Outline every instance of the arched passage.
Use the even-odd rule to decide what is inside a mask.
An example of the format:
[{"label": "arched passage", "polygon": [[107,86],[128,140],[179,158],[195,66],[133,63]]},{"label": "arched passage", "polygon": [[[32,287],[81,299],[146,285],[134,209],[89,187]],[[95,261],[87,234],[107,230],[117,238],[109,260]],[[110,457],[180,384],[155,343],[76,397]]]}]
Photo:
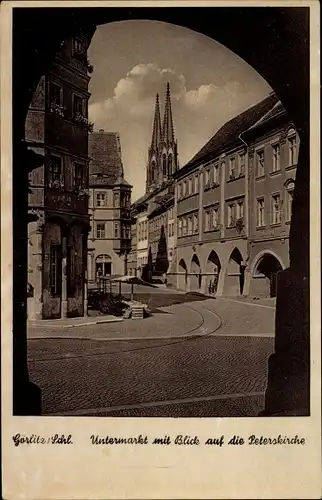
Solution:
[{"label": "arched passage", "polygon": [[[197,17],[193,6],[191,14],[183,18],[181,9],[136,8],[131,10],[131,17],[154,18],[184,25],[218,40],[247,61],[267,80],[278,94],[301,132],[301,159],[298,166],[295,204],[290,239],[291,267],[295,275],[308,276],[309,234],[309,148],[308,137],[309,109],[309,50],[308,39],[309,9],[270,9],[218,8],[214,17],[212,7],[203,9],[203,15]],[[15,16],[14,44],[13,115],[13,136],[14,230],[14,290],[13,304],[14,366],[14,414],[39,411],[38,392],[28,381],[27,364],[25,294],[27,275],[20,271],[27,268],[27,245],[21,244],[21,238],[27,239],[26,222],[28,182],[28,170],[19,168],[26,163],[26,153],[22,145],[25,117],[32,94],[42,73],[46,70],[65,37],[82,29],[92,35],[97,24],[120,20],[129,15],[128,9],[120,8],[67,9],[19,9]],[[291,351],[288,362],[297,343],[308,337],[308,326],[301,321],[295,326],[299,339],[295,342],[292,335],[292,345],[286,342]],[[253,51],[253,42],[257,37],[265,41]],[[307,341],[303,355],[306,361],[309,349]],[[303,369],[300,364],[297,379],[301,378]],[[285,356],[281,356],[284,365],[291,366],[289,362],[285,364]],[[309,384],[305,378],[304,389]],[[266,65],[269,57],[271,64]],[[306,319],[307,311],[302,316]],[[297,57],[292,57],[295,52]]]},{"label": "arched passage", "polygon": [[202,280],[201,272],[201,268],[199,260],[197,255],[195,254],[194,254],[191,261],[190,283],[190,291],[200,291],[201,285],[201,278]]},{"label": "arched passage", "polygon": [[221,273],[221,266],[219,258],[216,252],[212,250],[209,255],[207,260],[206,269],[206,291],[212,294],[216,294],[218,286],[220,271]]},{"label": "arched passage", "polygon": [[244,287],[244,277],[245,267],[243,264],[243,259],[241,253],[238,248],[235,247],[230,256],[227,267],[226,271],[224,287],[224,295],[235,296],[242,295]]},{"label": "arched passage", "polygon": [[181,291],[182,290],[186,291],[187,285],[187,275],[188,271],[187,266],[184,260],[185,259],[181,259],[179,263],[178,273],[179,271],[178,280],[178,287]]},{"label": "arched passage", "polygon": [[276,256],[269,252],[260,255],[255,262],[255,264],[253,267],[252,278],[250,290],[250,294],[254,296],[267,297],[276,297],[276,287],[277,273],[283,270],[282,264]]}]

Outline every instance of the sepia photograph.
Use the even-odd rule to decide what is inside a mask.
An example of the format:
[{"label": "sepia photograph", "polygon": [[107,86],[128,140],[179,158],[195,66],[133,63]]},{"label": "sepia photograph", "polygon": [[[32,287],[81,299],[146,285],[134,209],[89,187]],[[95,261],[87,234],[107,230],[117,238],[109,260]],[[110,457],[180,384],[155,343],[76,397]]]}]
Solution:
[{"label": "sepia photograph", "polygon": [[309,229],[310,132],[309,127],[309,7],[218,7],[190,8],[76,8],[22,8],[13,8],[12,139],[13,163],[13,415],[41,416],[150,417],[241,417],[310,416]]},{"label": "sepia photograph", "polygon": [[5,0],[1,5],[1,263],[2,487],[5,500],[188,499],[220,499],[321,498],[321,426],[320,91],[319,6],[315,0],[269,1],[198,0],[36,1]]}]

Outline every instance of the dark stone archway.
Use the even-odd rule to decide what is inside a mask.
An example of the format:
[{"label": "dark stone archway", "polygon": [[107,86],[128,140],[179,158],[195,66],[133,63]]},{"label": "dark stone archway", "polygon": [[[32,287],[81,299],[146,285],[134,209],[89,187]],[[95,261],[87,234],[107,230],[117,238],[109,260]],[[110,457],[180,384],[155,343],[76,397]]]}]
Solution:
[{"label": "dark stone archway", "polygon": [[[163,21],[184,26],[213,38],[227,47],[248,62],[271,86],[280,98],[299,132],[301,141],[290,236],[290,268],[281,273],[277,291],[276,334],[276,349],[270,365],[270,374],[266,410],[267,414],[286,411],[304,414],[309,413],[309,289],[308,285],[309,265],[309,7],[267,8],[197,8],[15,8],[13,18],[13,187],[14,193],[13,208],[14,254],[13,343],[14,365],[14,414],[38,413],[39,409],[37,388],[28,383],[26,328],[27,250],[28,169],[34,168],[34,160],[28,161],[24,142],[24,127],[27,110],[40,77],[47,69],[64,39],[83,30],[91,37],[95,33],[96,25],[120,20],[135,19],[147,19]],[[292,313],[295,304],[302,304],[298,309],[301,313],[298,318]],[[294,329],[297,334],[295,343]],[[280,379],[284,381],[281,388]]]}]

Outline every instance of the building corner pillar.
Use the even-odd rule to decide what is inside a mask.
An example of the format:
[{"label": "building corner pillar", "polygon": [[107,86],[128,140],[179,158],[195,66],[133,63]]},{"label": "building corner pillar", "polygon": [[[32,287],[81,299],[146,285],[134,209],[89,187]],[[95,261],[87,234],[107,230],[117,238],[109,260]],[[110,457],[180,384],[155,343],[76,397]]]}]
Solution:
[{"label": "building corner pillar", "polygon": [[61,318],[67,318],[68,307],[67,286],[67,236],[63,234],[62,239],[62,284],[61,307]]},{"label": "building corner pillar", "polygon": [[277,274],[277,297],[275,319],[275,346],[274,353],[270,356],[268,366],[268,383],[265,398],[265,409],[260,415],[265,416],[308,416],[310,412],[310,329],[309,325],[310,305],[309,280],[309,169],[310,162],[309,148],[309,137],[302,134],[294,195],[290,236],[290,267]]}]

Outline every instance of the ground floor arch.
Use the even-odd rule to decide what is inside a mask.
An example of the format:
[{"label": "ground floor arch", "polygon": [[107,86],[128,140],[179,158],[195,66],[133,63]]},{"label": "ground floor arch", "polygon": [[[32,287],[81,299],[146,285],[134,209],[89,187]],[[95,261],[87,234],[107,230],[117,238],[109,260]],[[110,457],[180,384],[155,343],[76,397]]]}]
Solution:
[{"label": "ground floor arch", "polygon": [[205,284],[206,292],[215,295],[218,289],[218,285],[221,271],[221,264],[217,253],[213,249],[209,255],[206,264],[206,277]]},{"label": "ground floor arch", "polygon": [[231,253],[228,262],[226,270],[223,294],[229,296],[237,296],[242,295],[244,290],[245,274],[245,267],[243,258],[241,252],[236,246]]},{"label": "ground floor arch", "polygon": [[187,289],[188,270],[187,267],[186,263],[184,259],[179,260],[178,269],[178,276],[177,285],[178,289],[186,291]]},{"label": "ground floor arch", "polygon": [[202,280],[202,276],[200,262],[198,257],[195,253],[191,259],[190,274],[190,291],[199,291],[201,290]]},{"label": "ground floor arch", "polygon": [[250,294],[254,296],[265,297],[269,297],[273,298],[276,297],[277,275],[284,267],[278,256],[269,251],[265,252],[262,252],[255,257],[253,266],[252,267],[252,277],[251,281]]}]

